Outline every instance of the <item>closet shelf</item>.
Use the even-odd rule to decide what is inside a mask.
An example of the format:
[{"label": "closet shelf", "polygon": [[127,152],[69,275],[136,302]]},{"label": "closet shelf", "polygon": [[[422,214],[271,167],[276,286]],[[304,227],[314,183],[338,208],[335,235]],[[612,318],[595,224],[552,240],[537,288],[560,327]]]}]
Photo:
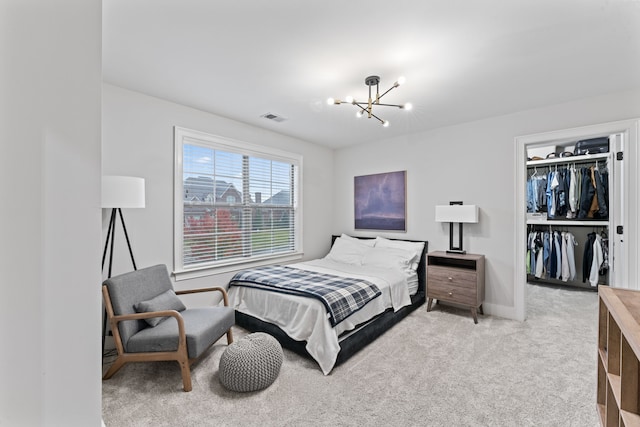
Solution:
[{"label": "closet shelf", "polygon": [[602,153],[582,155],[566,157],[555,158],[539,160],[531,160],[526,162],[526,166],[541,166],[555,164],[579,163],[590,162],[602,159],[608,159],[610,155],[610,151],[606,153]]},{"label": "closet shelf", "polygon": [[568,226],[596,226],[601,227],[610,225],[608,220],[559,220],[537,219],[527,219],[526,224],[529,225],[545,225]]}]

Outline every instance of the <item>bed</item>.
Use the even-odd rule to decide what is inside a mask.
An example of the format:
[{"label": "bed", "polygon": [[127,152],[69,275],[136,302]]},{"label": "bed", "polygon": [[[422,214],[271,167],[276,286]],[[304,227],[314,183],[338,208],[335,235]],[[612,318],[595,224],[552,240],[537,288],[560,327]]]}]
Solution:
[{"label": "bed", "polygon": [[[314,358],[325,375],[352,356],[424,303],[426,299],[426,257],[428,241],[376,238],[356,238],[344,235],[332,237],[332,246],[328,255],[323,258],[282,266],[261,267],[240,272],[233,277],[229,285],[229,304],[236,309],[236,324],[251,332],[266,332],[277,338],[284,347],[304,356]],[[280,287],[278,283],[270,278],[274,270],[285,270],[292,276],[288,281],[319,288],[318,283],[328,277],[353,281],[352,283],[373,285],[375,295],[368,294],[352,311],[341,317],[333,315],[326,300],[301,295],[291,290],[274,289],[270,286]]]}]

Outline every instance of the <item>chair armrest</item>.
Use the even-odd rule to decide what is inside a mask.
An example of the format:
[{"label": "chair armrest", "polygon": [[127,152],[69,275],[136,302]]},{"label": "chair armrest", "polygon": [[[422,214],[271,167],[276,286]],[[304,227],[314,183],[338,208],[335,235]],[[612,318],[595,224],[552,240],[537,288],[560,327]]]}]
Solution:
[{"label": "chair armrest", "polygon": [[224,306],[229,306],[228,297],[228,295],[225,289],[221,287],[213,287],[209,288],[201,288],[197,289],[185,290],[175,291],[176,295],[180,295],[197,293],[214,291],[218,291],[222,293],[224,304]]},{"label": "chair armrest", "polygon": [[175,317],[178,323],[179,335],[181,336],[185,336],[184,320],[182,316],[178,311],[174,310],[164,310],[162,311],[158,311],[141,313],[137,313],[122,315],[115,315],[110,319],[116,324],[122,321],[133,320],[143,320],[148,318],[161,317]]},{"label": "chair armrest", "polygon": [[114,321],[121,322],[119,321],[134,320],[143,320],[148,318],[159,317],[167,317],[169,316],[179,318],[177,317],[182,317],[178,311],[174,310],[161,310],[163,311],[158,311],[139,313],[135,313],[123,315],[115,315],[112,317]]}]

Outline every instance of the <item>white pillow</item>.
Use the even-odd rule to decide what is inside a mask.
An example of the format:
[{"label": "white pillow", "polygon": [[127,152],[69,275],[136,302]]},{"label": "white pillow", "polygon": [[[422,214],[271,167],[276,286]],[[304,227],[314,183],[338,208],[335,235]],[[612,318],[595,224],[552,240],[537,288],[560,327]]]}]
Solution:
[{"label": "white pillow", "polygon": [[413,274],[413,270],[411,268],[412,260],[414,256],[412,252],[397,248],[376,247],[370,248],[364,255],[362,261],[363,266],[369,265],[378,267],[402,270],[406,275]]},{"label": "white pillow", "polygon": [[343,234],[339,237],[344,239],[349,240],[363,244],[369,247],[373,247],[375,245],[376,241],[376,240],[371,238],[369,239],[362,239],[355,237],[347,235],[343,233]]},{"label": "white pillow", "polygon": [[411,267],[414,271],[417,270],[424,246],[424,242],[412,242],[397,240],[393,240],[387,239],[379,236],[374,240],[376,240],[375,247],[398,248],[413,253],[413,256],[411,260]]},{"label": "white pillow", "polygon": [[364,253],[371,248],[361,243],[340,237],[335,240],[329,253],[325,258],[334,261],[349,264],[361,265]]}]

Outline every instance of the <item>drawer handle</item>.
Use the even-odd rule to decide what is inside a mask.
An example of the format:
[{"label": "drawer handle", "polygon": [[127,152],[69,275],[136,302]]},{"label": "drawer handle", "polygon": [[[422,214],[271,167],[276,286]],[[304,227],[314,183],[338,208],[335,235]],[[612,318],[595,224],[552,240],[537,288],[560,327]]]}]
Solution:
[{"label": "drawer handle", "polygon": [[449,292],[449,296],[452,296],[453,294],[453,292]]},{"label": "drawer handle", "polygon": [[448,277],[448,280],[451,281],[454,279],[452,277]]}]

